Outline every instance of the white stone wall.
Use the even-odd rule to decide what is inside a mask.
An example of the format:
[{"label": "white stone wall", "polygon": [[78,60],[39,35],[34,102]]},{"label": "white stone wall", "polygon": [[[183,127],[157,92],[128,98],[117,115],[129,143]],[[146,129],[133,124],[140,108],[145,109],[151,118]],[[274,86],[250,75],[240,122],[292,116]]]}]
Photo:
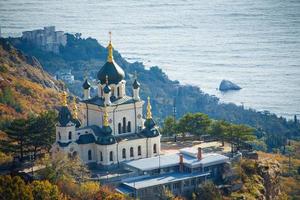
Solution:
[{"label": "white stone wall", "polygon": [[[95,144],[82,144],[77,146],[79,147],[78,149],[81,160],[86,163],[90,163],[97,162],[97,158]],[[90,150],[91,152],[91,158],[93,159],[89,160],[88,155],[88,151]]]},{"label": "white stone wall", "polygon": [[[68,124],[70,125],[66,127],[64,127],[56,126],[56,141],[59,141],[65,143],[71,141],[76,141],[77,139],[77,134],[75,132],[75,125]],[[69,132],[71,132],[72,138],[73,139],[69,140]],[[60,134],[60,139],[59,137]]]},{"label": "white stone wall", "polygon": [[[122,127],[123,125],[123,117],[127,118],[126,119],[126,126],[128,125],[128,121],[132,122],[131,123],[131,130],[129,133],[126,129],[126,134],[138,132],[139,131],[135,129],[135,123],[136,123],[138,129],[138,126],[143,127],[143,121],[142,117],[143,113],[142,112],[142,108],[144,103],[143,101],[139,101],[134,104],[127,104],[115,106],[108,106],[107,109],[111,129],[113,130],[113,134],[115,135],[119,135],[118,128],[118,123],[121,123]],[[88,118],[87,115],[87,109],[85,104],[81,104],[83,118],[82,122],[83,126],[92,125],[96,125],[102,127],[103,117],[103,107],[95,106],[97,105],[88,104]],[[135,110],[136,108],[136,112],[135,114]],[[88,124],[87,122],[88,119]]]}]

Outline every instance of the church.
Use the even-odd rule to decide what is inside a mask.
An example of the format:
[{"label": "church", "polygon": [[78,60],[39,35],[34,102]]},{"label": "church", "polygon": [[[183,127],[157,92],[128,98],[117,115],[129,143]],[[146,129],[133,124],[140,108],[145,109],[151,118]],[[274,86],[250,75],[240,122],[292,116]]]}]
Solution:
[{"label": "church", "polygon": [[156,156],[160,154],[160,135],[158,127],[152,117],[150,99],[148,96],[146,119],[143,118],[143,106],[145,102],[139,96],[140,85],[136,76],[131,86],[134,94],[131,96],[126,95],[126,88],[125,73],[121,67],[114,61],[113,54],[113,46],[110,38],[108,48],[108,54],[107,61],[97,74],[98,84],[98,91],[96,96],[90,97],[90,91],[91,85],[86,77],[82,86],[84,95],[79,107],[82,114],[82,119],[77,116],[78,109],[75,102],[73,105],[72,113],[68,107],[67,102],[67,93],[63,91],[62,98],[62,105],[59,111],[58,122],[56,126],[56,140],[51,149],[53,154],[60,151],[73,155],[78,155],[85,164],[96,164],[103,167],[120,164],[121,162]]}]

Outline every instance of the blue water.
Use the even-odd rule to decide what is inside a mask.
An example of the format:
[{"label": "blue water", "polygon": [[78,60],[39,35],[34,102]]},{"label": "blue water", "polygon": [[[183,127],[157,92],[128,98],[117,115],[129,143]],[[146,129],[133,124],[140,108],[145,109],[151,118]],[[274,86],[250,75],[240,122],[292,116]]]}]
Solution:
[{"label": "blue water", "polygon": [[[142,61],[147,67],[157,65],[165,70],[171,79],[177,79],[182,83],[200,86],[207,93],[218,96],[222,101],[231,102],[260,110],[267,110],[289,118],[296,114],[300,115],[300,0],[261,0],[253,1],[213,0],[209,1],[189,0],[182,1],[168,0],[154,0],[150,1],[130,0],[105,1],[93,0],[47,0],[0,0],[0,24],[2,28],[2,36],[19,36],[22,31],[40,28],[46,25],[55,25],[58,29],[73,33],[78,32],[83,33],[83,37],[95,37],[103,44],[107,45],[108,31],[113,31],[113,42],[116,49],[130,61]],[[228,79],[240,85],[243,89],[237,92],[221,93],[216,89],[222,79]]]}]

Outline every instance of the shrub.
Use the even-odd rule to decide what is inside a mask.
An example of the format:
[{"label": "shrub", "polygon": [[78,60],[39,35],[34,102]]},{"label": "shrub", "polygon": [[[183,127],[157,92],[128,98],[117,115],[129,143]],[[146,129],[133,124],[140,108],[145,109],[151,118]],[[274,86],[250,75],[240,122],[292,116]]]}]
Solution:
[{"label": "shrub", "polygon": [[30,186],[31,186],[32,190],[32,193],[35,200],[55,200],[59,199],[60,194],[57,186],[52,184],[47,180],[43,181],[33,181]]}]

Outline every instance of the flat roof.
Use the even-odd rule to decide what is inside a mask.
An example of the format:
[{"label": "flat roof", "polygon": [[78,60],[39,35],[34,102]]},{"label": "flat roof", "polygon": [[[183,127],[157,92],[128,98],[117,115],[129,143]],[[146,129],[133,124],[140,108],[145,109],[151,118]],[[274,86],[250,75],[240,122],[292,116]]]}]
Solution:
[{"label": "flat roof", "polygon": [[144,171],[152,170],[157,169],[161,167],[169,167],[178,165],[179,161],[179,155],[177,154],[169,154],[167,155],[162,155],[149,158],[147,158],[136,160],[125,162],[125,164],[131,167]]},{"label": "flat roof", "polygon": [[[176,154],[170,154],[147,158],[137,160],[129,161],[125,163],[127,166],[135,168],[142,171],[147,171],[156,169],[169,167],[173,166],[177,166],[179,163],[179,153],[174,153]],[[196,167],[201,165],[203,167],[225,163],[230,160],[229,159],[228,157],[220,154],[214,153],[208,153],[202,155],[202,159],[200,160],[199,160],[193,156],[191,156],[186,154],[182,154],[183,156],[183,161],[184,165],[186,165],[190,167]]]},{"label": "flat roof", "polygon": [[123,184],[132,188],[138,189],[145,188],[157,185],[163,185],[163,184],[175,182],[184,180],[192,178],[203,177],[203,176],[207,176],[211,173],[182,173],[177,172],[173,173],[163,174],[161,175],[148,177],[134,180],[128,181],[123,182]]}]

